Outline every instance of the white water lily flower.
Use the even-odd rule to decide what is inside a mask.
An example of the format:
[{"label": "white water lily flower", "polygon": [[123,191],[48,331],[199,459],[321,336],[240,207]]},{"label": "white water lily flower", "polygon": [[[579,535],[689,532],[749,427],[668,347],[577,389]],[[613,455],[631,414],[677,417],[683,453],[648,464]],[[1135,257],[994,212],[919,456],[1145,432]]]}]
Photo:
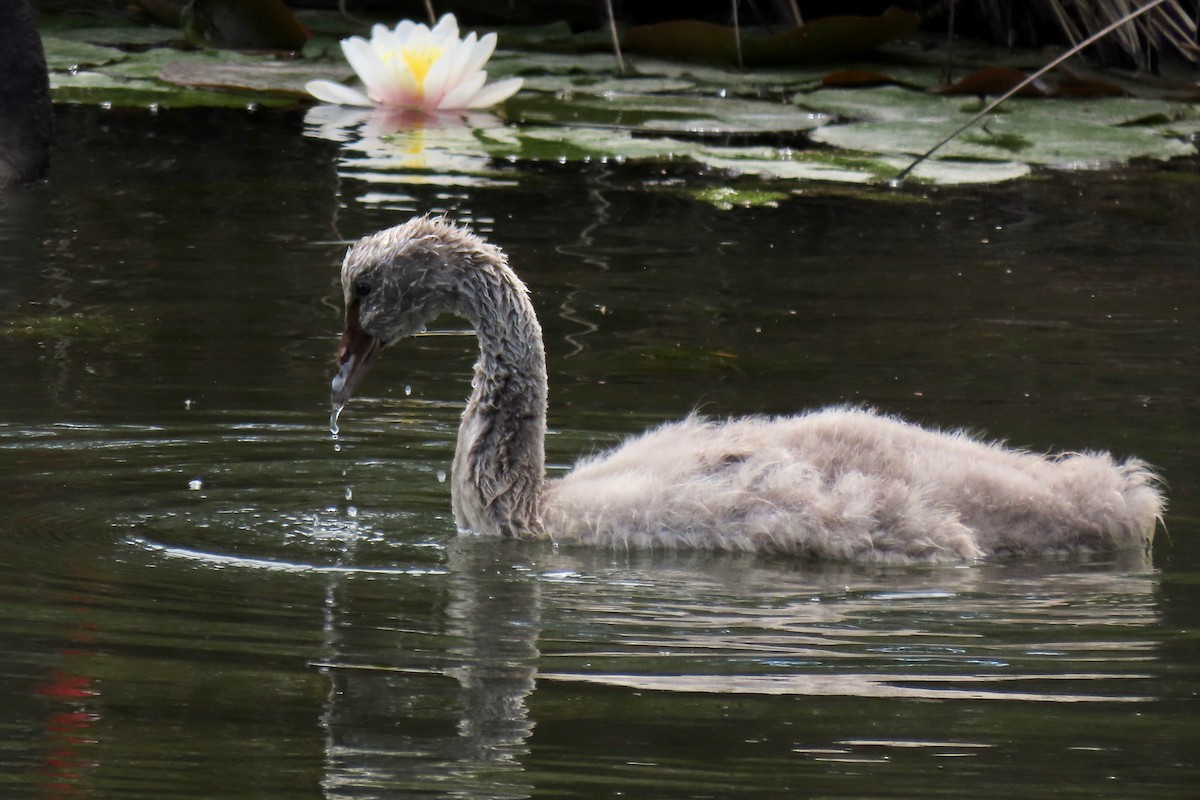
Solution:
[{"label": "white water lily flower", "polygon": [[495,50],[496,34],[490,33],[478,38],[473,31],[460,40],[457,22],[453,14],[445,14],[433,28],[405,19],[392,30],[381,24],[373,26],[370,41],[356,35],[342,40],[341,47],[349,63],[364,84],[365,93],[332,81],[316,80],[307,83],[305,89],[319,100],[340,105],[425,110],[477,109],[490,107],[515,94],[524,82],[518,77],[486,85],[487,73],[482,68]]}]

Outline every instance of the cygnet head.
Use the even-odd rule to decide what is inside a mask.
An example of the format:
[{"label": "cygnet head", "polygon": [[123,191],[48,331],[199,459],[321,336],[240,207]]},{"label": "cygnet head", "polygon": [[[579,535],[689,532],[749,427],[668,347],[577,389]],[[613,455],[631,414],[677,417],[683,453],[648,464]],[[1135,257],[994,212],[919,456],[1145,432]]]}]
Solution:
[{"label": "cygnet head", "polygon": [[337,371],[331,385],[331,402],[336,407],[344,406],[384,346],[419,332],[437,316],[449,312],[471,318],[471,308],[465,293],[471,285],[470,274],[482,266],[504,267],[504,253],[467,231],[441,218],[422,216],[361,239],[349,249],[343,263],[341,275],[346,313],[344,330],[337,353]]}]

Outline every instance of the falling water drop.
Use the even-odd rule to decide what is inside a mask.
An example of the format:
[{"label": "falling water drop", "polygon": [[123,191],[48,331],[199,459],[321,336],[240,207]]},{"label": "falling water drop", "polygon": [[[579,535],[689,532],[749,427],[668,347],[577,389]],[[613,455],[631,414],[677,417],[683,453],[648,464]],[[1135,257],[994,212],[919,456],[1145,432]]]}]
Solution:
[{"label": "falling water drop", "polygon": [[357,518],[358,510],[354,505],[349,505],[346,510],[347,515],[352,518]]},{"label": "falling water drop", "polygon": [[345,407],[344,404],[337,404],[332,407],[329,423],[329,429],[334,439],[336,439],[339,433],[338,420],[342,411]]},{"label": "falling water drop", "polygon": [[404,392],[405,396],[411,396],[412,392],[412,388],[411,385],[406,384],[404,388]]},{"label": "falling water drop", "polygon": [[446,474],[444,470],[438,470],[436,477],[439,483],[444,483],[446,479]]},{"label": "falling water drop", "polygon": [[199,491],[203,488],[203,484],[202,480],[197,478],[189,481],[188,486],[189,490],[195,491]]},{"label": "falling water drop", "polygon": [[348,502],[353,499],[353,491],[351,487],[347,487],[345,491],[345,498]]}]

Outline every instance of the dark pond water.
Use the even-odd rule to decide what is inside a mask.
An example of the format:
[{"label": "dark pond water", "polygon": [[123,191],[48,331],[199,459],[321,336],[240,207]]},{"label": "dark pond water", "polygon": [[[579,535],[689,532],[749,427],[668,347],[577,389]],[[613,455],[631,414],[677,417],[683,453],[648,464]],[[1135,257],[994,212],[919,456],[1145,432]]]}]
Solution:
[{"label": "dark pond water", "polygon": [[[52,182],[0,200],[0,796],[7,798],[1033,797],[1192,798],[1200,781],[1200,380],[1200,168],[1195,164],[1061,175],[999,187],[871,197],[815,186],[772,208],[720,211],[688,194],[720,177],[599,164],[530,168],[504,163],[485,176],[450,173],[409,182],[340,154],[338,144],[307,135],[299,115],[192,112],[125,113],[62,109]],[[335,279],[345,241],[427,210],[448,210],[508,249],[541,309],[551,359],[551,466],[698,407],[713,415],[786,412],[837,402],[864,402],[929,424],[970,427],[1035,448],[1104,448],[1149,459],[1167,476],[1172,507],[1151,561],[1128,558],[882,570],[708,554],[634,555],[456,538],[444,479],[474,346],[456,325],[389,351],[344,416],[338,443],[327,433],[329,368],[341,320]]]}]

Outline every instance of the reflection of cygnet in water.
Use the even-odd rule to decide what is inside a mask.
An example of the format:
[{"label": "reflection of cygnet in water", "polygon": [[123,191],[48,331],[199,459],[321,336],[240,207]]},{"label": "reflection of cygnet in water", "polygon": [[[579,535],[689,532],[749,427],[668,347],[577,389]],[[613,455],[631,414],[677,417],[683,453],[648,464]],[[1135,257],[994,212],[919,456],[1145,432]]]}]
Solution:
[{"label": "reflection of cygnet in water", "polygon": [[44,176],[49,164],[53,123],[48,78],[42,44],[35,25],[31,4],[26,0],[7,0],[0,4],[0,190],[10,183],[21,184],[38,180]]},{"label": "reflection of cygnet in water", "polygon": [[965,434],[934,431],[866,410],[838,408],[788,417],[754,417],[716,423],[694,417],[659,428],[579,465],[562,479],[548,480],[543,472],[547,406],[547,375],[541,330],[528,293],[501,250],[443,219],[421,217],[365,238],[350,248],[341,267],[346,319],[331,392],[336,417],[384,346],[419,332],[445,312],[463,317],[474,327],[481,347],[471,394],[461,422],[452,472],[452,502],[457,526],[477,533],[604,546],[608,548],[691,548],[784,553],[825,559],[877,563],[958,562],[987,556],[1148,549],[1165,505],[1152,472],[1138,459],[1119,462],[1106,453],[1072,453],[1049,457],[981,441]]},{"label": "reflection of cygnet in water", "polygon": [[322,720],[326,736],[323,784],[326,799],[371,796],[418,796],[428,794],[512,798],[531,794],[520,759],[527,751],[534,724],[528,717],[527,700],[535,685],[540,605],[537,577],[488,543],[461,539],[450,547],[446,577],[451,591],[438,622],[420,650],[397,649],[414,638],[405,631],[389,631],[356,611],[354,579],[331,588],[328,603],[326,674],[331,683]]}]

